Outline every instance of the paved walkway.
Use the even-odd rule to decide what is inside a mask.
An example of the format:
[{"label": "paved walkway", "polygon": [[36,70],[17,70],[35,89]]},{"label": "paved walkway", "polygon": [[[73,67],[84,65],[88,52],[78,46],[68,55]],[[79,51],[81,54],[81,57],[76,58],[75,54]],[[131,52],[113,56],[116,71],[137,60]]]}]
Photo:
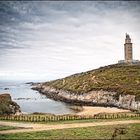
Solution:
[{"label": "paved walkway", "polygon": [[16,133],[23,132],[31,132],[36,131],[51,130],[61,129],[72,128],[88,127],[95,126],[99,126],[110,125],[125,124],[140,123],[140,120],[126,120],[124,121],[118,121],[104,122],[100,122],[84,123],[80,123],[64,124],[38,124],[30,123],[16,122],[0,121],[0,125],[3,126],[10,126],[23,127],[22,129],[8,130],[0,131],[0,134]]}]

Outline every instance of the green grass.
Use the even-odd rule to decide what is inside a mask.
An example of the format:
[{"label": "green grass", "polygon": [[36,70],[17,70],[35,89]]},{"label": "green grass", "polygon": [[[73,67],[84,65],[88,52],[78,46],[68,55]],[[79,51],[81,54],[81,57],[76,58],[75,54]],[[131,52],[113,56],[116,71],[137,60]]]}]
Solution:
[{"label": "green grass", "polygon": [[118,93],[119,94],[129,94],[136,95],[137,99],[140,99],[140,65],[121,65],[115,64],[117,65],[112,65],[104,67],[102,67],[98,69],[85,72],[69,76],[65,78],[60,79],[44,83],[44,85],[46,85],[59,89],[67,90],[68,91],[79,94],[86,93],[93,90],[99,90],[114,91]]},{"label": "green grass", "polygon": [[0,131],[7,130],[19,129],[19,127],[8,126],[4,126],[0,125]]},{"label": "green grass", "polygon": [[90,127],[84,128],[77,128],[69,129],[57,130],[53,130],[37,132],[22,133],[10,134],[1,134],[0,137],[2,139],[111,139],[114,132],[116,128],[124,128],[125,130],[125,134],[122,135],[118,134],[117,135],[115,138],[120,139],[140,139],[140,124],[131,124],[127,125],[121,125],[103,126]]}]

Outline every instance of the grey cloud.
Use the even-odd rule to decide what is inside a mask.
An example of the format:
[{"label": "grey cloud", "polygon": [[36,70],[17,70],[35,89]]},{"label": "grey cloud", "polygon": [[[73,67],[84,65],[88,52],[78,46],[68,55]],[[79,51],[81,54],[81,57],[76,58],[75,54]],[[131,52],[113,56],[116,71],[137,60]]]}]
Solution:
[{"label": "grey cloud", "polygon": [[[27,70],[31,73],[35,73],[39,74],[46,73],[52,75],[52,73],[63,76],[63,75],[86,70],[94,68],[103,65],[116,62],[120,58],[124,55],[122,55],[122,49],[124,38],[124,34],[127,30],[134,38],[138,46],[140,43],[138,36],[140,36],[139,25],[140,19],[139,15],[140,11],[140,2],[123,2],[109,1],[101,2],[84,1],[80,2],[66,1],[52,2],[46,1],[42,2],[38,1],[33,2],[0,2],[0,14],[1,18],[0,23],[0,64],[1,66],[0,71],[10,70],[20,72],[23,70]],[[136,52],[136,57],[140,58]],[[139,48],[137,47],[137,51],[138,53]]]}]

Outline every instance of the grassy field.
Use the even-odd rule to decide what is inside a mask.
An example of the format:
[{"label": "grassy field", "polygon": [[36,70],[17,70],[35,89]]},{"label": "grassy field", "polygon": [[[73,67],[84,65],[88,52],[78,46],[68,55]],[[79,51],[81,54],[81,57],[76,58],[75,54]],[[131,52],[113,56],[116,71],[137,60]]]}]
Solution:
[{"label": "grassy field", "polygon": [[118,93],[119,94],[131,94],[136,95],[137,99],[140,99],[140,65],[119,65],[115,64],[117,65],[112,65],[104,67],[102,67],[98,69],[85,72],[69,76],[65,78],[52,81],[44,83],[44,85],[48,85],[58,89],[61,89],[65,90],[79,94],[86,93],[93,90],[100,90],[102,89],[108,91],[114,91]]},{"label": "grassy field", "polygon": [[1,126],[0,124],[0,131],[7,130],[19,129],[19,127],[7,126]]},{"label": "grassy field", "polygon": [[53,130],[37,132],[22,133],[10,134],[2,134],[0,135],[0,139],[109,139],[114,138],[112,137],[119,139],[140,139],[140,124],[131,124],[127,125],[119,125],[105,126],[101,126],[82,128],[67,129],[59,130]]}]

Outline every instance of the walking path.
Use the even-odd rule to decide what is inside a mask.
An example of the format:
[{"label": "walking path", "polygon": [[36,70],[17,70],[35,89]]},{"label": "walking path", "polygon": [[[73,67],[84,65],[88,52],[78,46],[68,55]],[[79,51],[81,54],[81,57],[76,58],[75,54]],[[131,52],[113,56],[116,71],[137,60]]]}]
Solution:
[{"label": "walking path", "polygon": [[84,123],[80,123],[64,124],[54,124],[56,125],[52,124],[53,125],[47,124],[38,124],[30,123],[16,122],[0,121],[0,126],[10,126],[23,127],[22,129],[8,130],[0,131],[0,134],[16,133],[23,132],[32,132],[36,131],[51,130],[61,129],[72,128],[88,127],[95,126],[99,126],[110,125],[125,124],[140,123],[140,120],[126,120],[124,121],[119,121],[103,122],[98,122]]}]

